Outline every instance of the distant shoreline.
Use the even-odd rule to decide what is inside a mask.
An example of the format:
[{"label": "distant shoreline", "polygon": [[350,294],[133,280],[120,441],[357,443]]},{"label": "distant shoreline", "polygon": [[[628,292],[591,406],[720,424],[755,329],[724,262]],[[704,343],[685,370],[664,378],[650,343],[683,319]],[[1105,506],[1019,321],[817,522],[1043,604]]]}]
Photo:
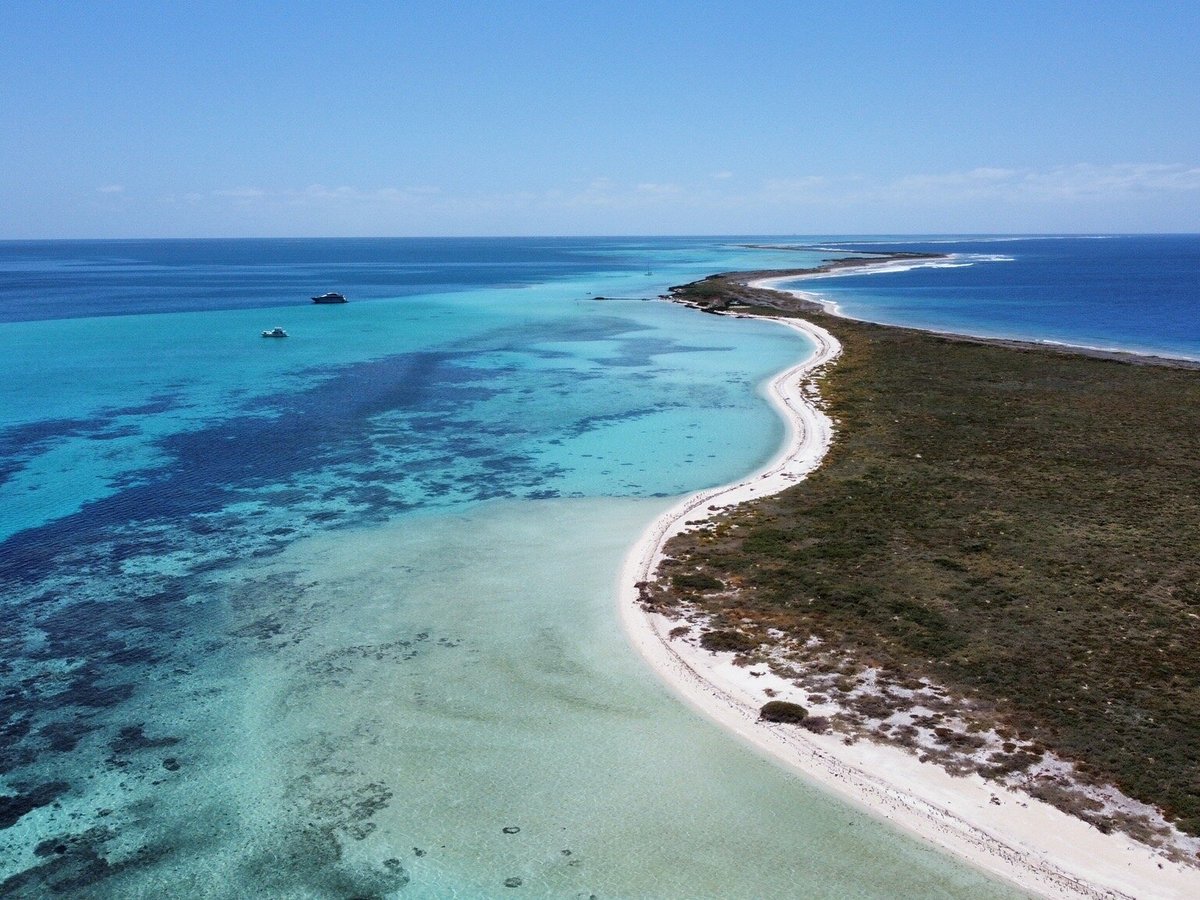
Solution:
[{"label": "distant shoreline", "polygon": [[[836,272],[858,269],[867,271],[902,261],[952,259],[952,254],[895,252],[864,257],[831,259],[816,267],[789,269],[768,269],[718,273],[691,284],[672,286],[664,298],[711,313],[744,312],[726,301],[734,298],[748,306],[775,310],[786,315],[821,312],[851,321],[863,322],[889,328],[917,331],[953,340],[1019,349],[1076,354],[1138,365],[1153,365],[1200,370],[1200,358],[1154,351],[1098,347],[1067,342],[999,337],[943,330],[938,328],[895,324],[846,314],[836,302],[824,299],[814,292],[778,287],[781,282],[820,277]],[[696,293],[711,284],[713,298],[721,294],[728,299],[709,305],[702,294]],[[765,245],[744,245],[758,249],[773,249]],[[796,250],[817,248],[788,247]]]}]

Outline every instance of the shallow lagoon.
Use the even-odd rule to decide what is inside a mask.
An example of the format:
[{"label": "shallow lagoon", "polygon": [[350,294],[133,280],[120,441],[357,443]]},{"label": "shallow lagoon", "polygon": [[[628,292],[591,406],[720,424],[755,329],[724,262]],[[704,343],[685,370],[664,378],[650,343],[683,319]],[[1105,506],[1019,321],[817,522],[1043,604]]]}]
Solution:
[{"label": "shallow lagoon", "polygon": [[[3,555],[5,720],[0,793],[10,797],[0,836],[6,890],[16,895],[157,896],[510,896],[518,890],[532,896],[1002,896],[1005,889],[811,789],[697,717],[663,690],[623,641],[613,606],[613,582],[626,547],[672,496],[736,478],[772,454],[782,429],[754,387],[805,350],[793,333],[761,323],[720,319],[641,299],[596,301],[593,296],[652,296],[651,267],[677,281],[737,263],[739,251],[669,246],[603,271],[580,269],[517,287],[474,286],[327,308],[305,306],[212,309],[6,323],[0,330],[9,382],[28,386],[4,395]],[[265,343],[256,332],[281,323],[293,336]]]}]

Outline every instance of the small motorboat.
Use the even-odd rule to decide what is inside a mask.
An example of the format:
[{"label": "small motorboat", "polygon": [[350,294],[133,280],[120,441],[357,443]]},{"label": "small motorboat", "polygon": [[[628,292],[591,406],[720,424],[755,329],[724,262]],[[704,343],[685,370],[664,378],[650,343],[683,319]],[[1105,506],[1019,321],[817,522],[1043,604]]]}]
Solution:
[{"label": "small motorboat", "polygon": [[347,299],[343,294],[334,292],[329,292],[321,295],[311,297],[312,301],[317,304],[329,304],[346,303]]},{"label": "small motorboat", "polygon": [[283,338],[288,337],[288,333],[281,327],[276,327],[270,330],[261,331],[262,337],[267,338]]}]

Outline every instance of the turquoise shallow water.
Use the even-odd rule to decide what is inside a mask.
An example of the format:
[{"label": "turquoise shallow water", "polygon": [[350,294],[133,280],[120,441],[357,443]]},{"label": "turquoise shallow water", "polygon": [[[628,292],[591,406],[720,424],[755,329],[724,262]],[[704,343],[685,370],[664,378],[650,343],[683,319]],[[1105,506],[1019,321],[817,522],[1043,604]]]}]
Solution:
[{"label": "turquoise shallow water", "polygon": [[[626,546],[676,495],[734,479],[772,455],[782,429],[755,387],[806,350],[794,333],[763,323],[715,318],[646,299],[667,285],[719,269],[788,263],[716,241],[611,242],[411,248],[349,245],[256,248],[210,245],[8,245],[7,288],[20,279],[51,299],[0,325],[4,383],[0,465],[3,714],[0,727],[0,894],[153,897],[577,896],[581,897],[1004,896],[1007,890],[803,785],[669,697],[623,641],[615,617],[613,583]],[[362,278],[363,299],[333,309],[280,298],[299,270]],[[241,283],[230,271],[262,289],[205,296],[195,285]],[[257,332],[279,323],[292,337],[265,342]]]}]

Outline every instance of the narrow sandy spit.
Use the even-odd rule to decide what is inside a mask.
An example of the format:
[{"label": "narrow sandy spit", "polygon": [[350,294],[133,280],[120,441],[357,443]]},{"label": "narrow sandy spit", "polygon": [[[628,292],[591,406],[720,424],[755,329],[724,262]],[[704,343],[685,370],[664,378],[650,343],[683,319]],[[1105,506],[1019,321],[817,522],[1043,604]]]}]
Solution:
[{"label": "narrow sandy spit", "polygon": [[799,319],[772,319],[804,334],[817,344],[815,352],[803,362],[775,376],[768,384],[768,398],[788,424],[788,435],[782,450],[768,465],[741,481],[689,496],[651,524],[627,554],[617,589],[621,622],[634,646],[662,679],[701,712],[802,775],[901,828],[1035,895],[1057,898],[1200,898],[1200,871],[1171,863],[1122,834],[1107,834],[1044,803],[985,782],[980,776],[953,777],[934,764],[922,763],[908,751],[863,740],[847,746],[837,734],[818,735],[796,727],[758,722],[758,711],[772,689],[780,700],[796,697],[794,686],[759,667],[734,668],[728,654],[713,654],[667,636],[679,622],[645,612],[638,602],[638,582],[652,580],[668,539],[723,507],[776,493],[792,485],[816,468],[830,445],[833,423],[804,394],[815,372],[838,356],[841,344],[823,328]]}]

